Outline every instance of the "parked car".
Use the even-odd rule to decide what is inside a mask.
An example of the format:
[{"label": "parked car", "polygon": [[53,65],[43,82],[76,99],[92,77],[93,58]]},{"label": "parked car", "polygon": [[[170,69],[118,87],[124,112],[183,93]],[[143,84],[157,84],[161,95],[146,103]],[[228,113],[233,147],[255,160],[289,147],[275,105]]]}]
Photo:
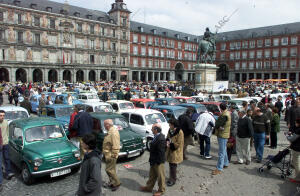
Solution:
[{"label": "parked car", "polygon": [[70,173],[72,170],[76,172],[80,169],[81,162],[79,149],[72,144],[68,139],[60,122],[52,118],[34,117],[36,118],[21,119],[12,121],[9,126],[9,138],[10,158],[13,164],[17,166],[21,171],[21,178],[25,184],[32,184],[37,177],[44,176],[49,176],[52,178]]},{"label": "parked car", "polygon": [[145,109],[150,107],[152,102],[154,102],[154,99],[148,99],[142,98],[144,99],[139,98],[137,99],[133,99],[130,101],[134,104],[135,108],[143,108]]},{"label": "parked car", "polygon": [[97,112],[113,112],[113,109],[111,105],[107,103],[103,102],[93,102],[89,103],[86,103],[75,105],[78,106],[84,110],[84,111]]},{"label": "parked car", "polygon": [[177,105],[178,106],[180,106],[188,108],[193,108],[195,112],[192,116],[192,120],[195,121],[196,121],[200,114],[208,110],[206,108],[205,106],[201,104],[191,103],[182,103]]},{"label": "parked car", "polygon": [[1,108],[0,106],[0,110],[6,111],[5,112],[5,119],[8,120],[8,124],[9,123],[13,120],[28,118],[31,116],[29,115],[27,110],[25,108],[17,106],[2,106]]},{"label": "parked car", "polygon": [[237,98],[237,94],[220,94],[221,101],[222,100],[228,101],[236,98]]},{"label": "parked car", "polygon": [[69,135],[68,128],[70,120],[70,117],[73,112],[74,111],[73,106],[64,104],[54,104],[52,105],[47,105],[45,106],[46,114],[45,116],[54,118],[60,122],[63,126],[68,136],[68,133]]},{"label": "parked car", "polygon": [[203,95],[198,95],[196,96],[192,96],[192,97],[195,101],[196,103],[207,102],[208,102],[208,97]]},{"label": "parked car", "polygon": [[175,97],[175,99],[176,99],[181,103],[196,103],[196,101],[191,97],[186,97],[182,96],[180,97]]},{"label": "parked car", "polygon": [[[39,105],[39,101],[41,97],[41,95],[32,95],[30,99],[31,106],[32,108],[32,112],[36,112],[37,114],[39,107],[38,109]],[[45,93],[45,98],[47,101],[48,94]],[[51,99],[53,102],[52,95],[49,95],[51,96]]]},{"label": "parked car", "polygon": [[80,92],[78,95],[78,100],[82,102],[83,103],[98,102],[100,102],[100,100],[97,94],[89,92]]},{"label": "parked car", "polygon": [[160,102],[162,106],[163,105],[176,105],[181,103],[176,99],[172,98],[156,98],[155,100],[156,102]]},{"label": "parked car", "polygon": [[123,100],[110,100],[105,103],[107,103],[111,104],[111,105],[114,110],[114,112],[119,113],[120,115],[120,113],[129,109],[134,109],[134,104],[132,102]]},{"label": "parked car", "polygon": [[187,108],[181,106],[165,105],[155,105],[157,106],[153,106],[151,109],[157,110],[163,113],[163,114],[167,120],[171,119],[172,118],[178,119],[178,117],[186,112]]},{"label": "parked car", "polygon": [[104,127],[104,120],[108,119],[112,119],[113,121],[114,126],[118,129],[120,136],[120,142],[121,148],[119,153],[119,157],[124,157],[128,158],[135,157],[140,155],[144,152],[146,148],[145,143],[146,145],[146,138],[143,136],[133,131],[130,126],[126,118],[123,116],[119,114],[113,113],[90,113],[93,119],[93,132],[97,133],[98,135],[97,140],[97,144],[98,148],[102,150],[102,146],[104,138],[107,133],[107,132]]},{"label": "parked car", "polygon": [[[64,93],[63,94],[57,95],[54,102],[56,103],[54,104],[68,104],[67,99],[68,94]],[[79,104],[83,103],[79,100],[78,99],[78,95],[75,93],[73,93],[72,95],[71,93],[73,105]]]},{"label": "parked car", "polygon": [[133,109],[120,113],[127,119],[132,130],[146,137],[147,139],[147,143],[146,145],[147,149],[150,149],[150,144],[153,139],[154,136],[151,130],[153,124],[158,123],[161,125],[162,129],[162,133],[166,136],[167,136],[169,129],[169,125],[163,114],[159,111],[150,109]]}]

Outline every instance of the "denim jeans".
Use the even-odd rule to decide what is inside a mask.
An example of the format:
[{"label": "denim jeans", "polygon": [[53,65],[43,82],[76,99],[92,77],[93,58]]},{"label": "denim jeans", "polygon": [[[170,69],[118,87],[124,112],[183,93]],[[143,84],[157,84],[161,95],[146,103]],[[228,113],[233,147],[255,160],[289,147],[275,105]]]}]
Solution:
[{"label": "denim jeans", "polygon": [[3,145],[2,152],[2,156],[5,168],[5,174],[6,176],[11,173],[12,173],[10,160],[9,153],[9,145]]},{"label": "denim jeans", "polygon": [[228,139],[218,137],[218,140],[219,150],[218,154],[219,158],[218,156],[217,168],[218,170],[222,171],[224,166],[228,166],[229,164],[227,153],[227,143]]},{"label": "denim jeans", "polygon": [[[210,153],[210,137],[204,135],[200,135],[199,133],[200,152],[200,155],[208,156],[210,155],[209,151]],[[205,148],[204,145],[204,141],[205,143]]]},{"label": "denim jeans", "polygon": [[256,156],[259,161],[261,161],[263,157],[264,148],[265,140],[265,133],[254,133],[253,137],[254,139],[254,145],[256,152]]},{"label": "denim jeans", "polygon": [[3,147],[1,148],[0,146],[0,185],[2,185],[3,179],[2,165],[2,157]]}]

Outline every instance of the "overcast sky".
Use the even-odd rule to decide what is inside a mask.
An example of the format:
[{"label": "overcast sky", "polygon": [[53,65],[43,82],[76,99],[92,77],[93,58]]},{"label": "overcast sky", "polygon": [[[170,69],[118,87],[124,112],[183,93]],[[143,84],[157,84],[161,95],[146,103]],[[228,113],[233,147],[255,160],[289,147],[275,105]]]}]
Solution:
[{"label": "overcast sky", "polygon": [[[123,0],[127,5],[128,9],[132,12],[131,16],[132,20],[149,24],[163,27],[196,35],[202,35],[206,27],[209,27],[214,33],[216,30],[216,26],[226,15],[226,20],[231,14],[232,16],[223,26],[218,32],[222,32],[259,27],[273,25],[295,22],[300,22],[300,17],[299,13],[300,7],[300,0]],[[93,9],[108,12],[114,0],[68,0],[69,4],[91,9]],[[53,0],[52,1],[63,2],[66,0]]]}]

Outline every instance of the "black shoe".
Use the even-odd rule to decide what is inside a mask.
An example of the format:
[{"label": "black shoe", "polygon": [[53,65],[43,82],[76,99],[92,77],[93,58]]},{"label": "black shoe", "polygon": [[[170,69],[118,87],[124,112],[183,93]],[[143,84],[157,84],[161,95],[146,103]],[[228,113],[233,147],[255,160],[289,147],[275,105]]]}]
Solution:
[{"label": "black shoe", "polygon": [[3,190],[3,186],[4,185],[0,184],[0,194]]},{"label": "black shoe", "polygon": [[6,176],[7,180],[11,180],[12,177],[14,177],[14,174],[12,173],[10,173]]},{"label": "black shoe", "polygon": [[256,163],[261,163],[262,161],[263,160],[258,160],[260,159],[256,160]]},{"label": "black shoe", "polygon": [[113,185],[109,183],[105,182],[104,182],[102,186],[107,189],[110,188],[112,188]]},{"label": "black shoe", "polygon": [[175,185],[175,182],[171,181],[167,181],[167,186],[171,186]]},{"label": "black shoe", "polygon": [[119,188],[121,184],[120,185],[114,186],[111,187],[111,191],[117,191]]}]

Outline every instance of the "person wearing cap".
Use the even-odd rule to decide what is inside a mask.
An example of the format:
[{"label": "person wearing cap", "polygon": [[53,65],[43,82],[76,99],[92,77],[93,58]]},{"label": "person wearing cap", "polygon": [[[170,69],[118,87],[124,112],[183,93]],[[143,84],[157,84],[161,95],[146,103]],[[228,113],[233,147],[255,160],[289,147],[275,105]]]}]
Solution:
[{"label": "person wearing cap", "polygon": [[264,149],[264,145],[266,140],[266,132],[269,130],[270,122],[266,116],[264,115],[263,114],[260,108],[256,108],[254,114],[253,119],[253,123],[254,135],[253,133],[255,152],[256,150],[256,158],[258,163],[261,163],[262,161]]}]

